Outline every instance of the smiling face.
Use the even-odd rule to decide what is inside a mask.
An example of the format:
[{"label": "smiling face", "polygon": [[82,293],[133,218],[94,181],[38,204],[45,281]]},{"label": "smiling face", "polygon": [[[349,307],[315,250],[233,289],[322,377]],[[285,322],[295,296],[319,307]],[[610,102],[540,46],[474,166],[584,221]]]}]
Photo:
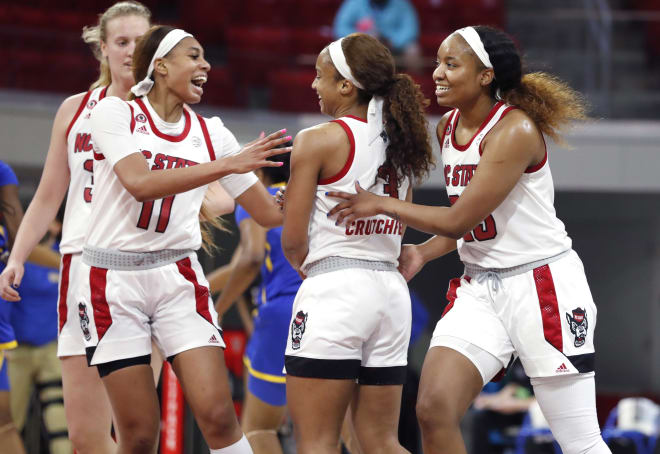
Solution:
[{"label": "smiling face", "polygon": [[484,67],[464,39],[459,34],[453,34],[444,40],[438,49],[436,67],[433,73],[433,77],[436,87],[435,93],[439,106],[458,107],[473,102],[481,95],[489,96],[489,89],[488,85],[492,82],[494,74],[493,70]]},{"label": "smiling face", "polygon": [[169,90],[185,103],[190,104],[200,103],[203,92],[202,85],[207,81],[210,65],[204,58],[204,52],[202,47],[196,39],[192,37],[187,37],[182,40],[171,50],[167,56],[154,62],[155,70],[164,76],[163,81],[167,86]]},{"label": "smiling face", "polygon": [[340,94],[340,90],[343,80],[337,78],[337,71],[330,58],[328,50],[324,49],[317,58],[316,65],[316,76],[312,84],[312,88],[316,91],[319,98],[319,103],[321,112],[328,115],[333,116],[337,109],[341,98]]},{"label": "smiling face", "polygon": [[135,15],[117,16],[108,21],[106,27],[106,39],[101,41],[101,50],[103,57],[107,60],[111,75],[113,81],[122,85],[129,86],[133,85],[134,81],[132,70],[132,59],[133,53],[137,39],[143,35],[149,28],[149,21],[143,16]]}]

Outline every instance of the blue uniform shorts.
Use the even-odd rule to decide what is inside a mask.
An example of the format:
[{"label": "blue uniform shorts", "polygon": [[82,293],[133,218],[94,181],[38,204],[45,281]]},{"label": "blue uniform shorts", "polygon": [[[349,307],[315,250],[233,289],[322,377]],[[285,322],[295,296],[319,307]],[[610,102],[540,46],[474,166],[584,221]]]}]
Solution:
[{"label": "blue uniform shorts", "polygon": [[284,359],[292,307],[296,295],[292,294],[279,297],[269,301],[260,307],[257,315],[254,320],[254,331],[246,349],[246,355],[244,360],[248,374],[248,390],[262,401],[274,406],[282,406],[286,404],[286,378],[283,372],[284,364]]}]

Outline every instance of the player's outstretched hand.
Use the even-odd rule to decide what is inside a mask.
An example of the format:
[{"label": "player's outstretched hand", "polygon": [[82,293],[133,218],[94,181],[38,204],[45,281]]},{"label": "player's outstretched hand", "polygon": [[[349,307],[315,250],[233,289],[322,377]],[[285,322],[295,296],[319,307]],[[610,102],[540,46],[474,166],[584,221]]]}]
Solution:
[{"label": "player's outstretched hand", "polygon": [[21,283],[24,272],[24,267],[21,265],[17,265],[9,263],[0,276],[0,298],[4,299],[4,300],[13,302],[20,301],[20,296],[16,289]]},{"label": "player's outstretched hand", "polygon": [[292,147],[287,147],[275,148],[292,140],[291,136],[285,136],[286,128],[266,136],[262,133],[259,138],[245,145],[238,154],[231,156],[225,159],[231,160],[231,164],[232,173],[245,173],[263,167],[278,167],[284,164],[280,162],[267,160],[267,158],[277,155],[291,152]]},{"label": "player's outstretched hand", "polygon": [[399,259],[399,264],[398,269],[407,282],[408,282],[421,270],[424,265],[424,261],[422,255],[416,245],[412,244],[404,244],[401,248]]},{"label": "player's outstretched hand", "polygon": [[343,192],[330,192],[326,193],[327,196],[342,199],[344,200],[338,204],[328,212],[328,217],[337,214],[336,225],[342,224],[349,225],[355,220],[380,214],[381,202],[385,198],[374,194],[362,188],[356,180],[355,187],[357,192],[354,194]]}]

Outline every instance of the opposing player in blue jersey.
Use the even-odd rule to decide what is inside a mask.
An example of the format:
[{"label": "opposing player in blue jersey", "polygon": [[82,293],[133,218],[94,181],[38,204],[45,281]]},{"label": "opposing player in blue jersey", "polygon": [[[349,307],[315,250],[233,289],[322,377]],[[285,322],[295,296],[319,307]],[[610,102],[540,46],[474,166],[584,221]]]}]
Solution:
[{"label": "opposing player in blue jersey", "polygon": [[[17,344],[14,332],[10,322],[12,304],[0,299],[0,452],[11,454],[21,454],[25,452],[19,435],[14,425],[11,417],[9,399],[9,383],[7,365],[5,358],[5,350],[16,348]],[[18,199],[18,180],[12,169],[5,163],[0,160],[0,272],[5,268],[6,260],[10,246],[18,226],[22,212],[22,208]]]},{"label": "opposing player in blue jersey", "polygon": [[[289,264],[283,254],[280,241],[282,227],[266,229],[257,224],[239,204],[234,215],[240,232],[240,243],[231,264],[229,277],[216,304],[216,309],[220,317],[251,284],[261,269],[261,282],[257,296],[257,312],[254,319],[254,330],[249,342],[244,360],[248,374],[248,386],[242,420],[243,429],[255,454],[268,453],[282,453],[276,432],[284,415],[286,400],[285,376],[283,372],[286,343],[293,301],[301,283],[299,275]],[[288,156],[276,158],[285,162],[285,166],[264,168],[254,171],[272,195],[288,180]]]}]

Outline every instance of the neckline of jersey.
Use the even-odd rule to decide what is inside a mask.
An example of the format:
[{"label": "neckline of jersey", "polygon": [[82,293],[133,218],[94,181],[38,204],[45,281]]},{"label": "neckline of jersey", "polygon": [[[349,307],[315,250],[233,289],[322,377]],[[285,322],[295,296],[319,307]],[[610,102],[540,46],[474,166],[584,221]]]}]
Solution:
[{"label": "neckline of jersey", "polygon": [[185,106],[183,108],[183,112],[185,123],[183,130],[179,135],[171,135],[161,132],[156,126],[153,120],[149,109],[141,98],[136,98],[135,100],[138,105],[145,115],[153,132],[160,138],[173,142],[180,142],[186,138],[191,128],[191,123],[190,114]]},{"label": "neckline of jersey", "polygon": [[465,145],[460,145],[456,142],[455,135],[456,130],[460,116],[460,111],[457,109],[455,117],[452,127],[451,134],[451,139],[452,145],[456,150],[461,151],[466,151],[470,146],[474,140],[490,121],[497,112],[505,103],[499,100],[491,109],[488,115],[484,120],[479,128]]}]

